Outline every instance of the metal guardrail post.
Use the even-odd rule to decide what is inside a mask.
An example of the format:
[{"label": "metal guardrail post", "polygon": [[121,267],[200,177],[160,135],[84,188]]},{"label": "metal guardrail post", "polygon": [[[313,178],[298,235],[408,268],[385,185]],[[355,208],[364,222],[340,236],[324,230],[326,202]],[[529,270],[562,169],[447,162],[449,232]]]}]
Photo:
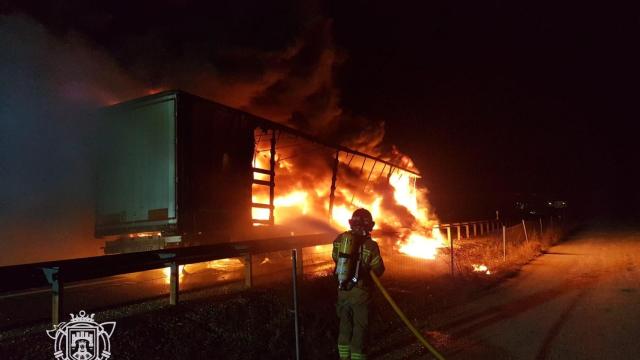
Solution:
[{"label": "metal guardrail post", "polygon": [[502,228],[503,252],[503,261],[506,261],[506,227],[507,226],[503,225]]},{"label": "metal guardrail post", "polygon": [[[450,269],[451,275],[453,278],[454,274],[454,246],[450,231],[448,231],[448,238],[450,245]],[[458,239],[460,239],[460,228],[458,225]],[[450,230],[450,228],[447,229]]]},{"label": "metal guardrail post", "polygon": [[299,330],[298,302],[297,283],[297,276],[298,278],[297,269],[298,268],[297,261],[297,249],[291,249],[292,267],[292,277],[293,299],[293,310],[294,320],[295,342],[295,359],[298,360],[300,359],[300,353]]},{"label": "metal guardrail post", "polygon": [[469,239],[470,237],[470,227],[468,223],[466,225],[465,223],[466,234],[466,238]]},{"label": "metal guardrail post", "polygon": [[170,265],[170,305],[177,305],[179,298],[179,285],[180,267],[177,263],[173,262]]},{"label": "metal guardrail post", "polygon": [[53,326],[57,326],[60,322],[62,312],[63,308],[63,299],[64,285],[61,277],[59,271],[60,270],[57,266],[52,268],[42,268],[43,272],[48,282],[51,286],[52,294],[51,320]]},{"label": "metal guardrail post", "polygon": [[540,234],[542,237],[543,231],[543,222],[542,218],[539,218],[540,228]]},{"label": "metal guardrail post", "polygon": [[461,225],[457,225],[457,240],[460,241],[461,239]]},{"label": "metal guardrail post", "polygon": [[250,254],[246,254],[243,259],[244,265],[244,282],[245,288],[251,288],[253,284],[252,260],[252,255]]},{"label": "metal guardrail post", "polygon": [[477,223],[473,223],[473,236],[476,237],[477,237]]},{"label": "metal guardrail post", "polygon": [[450,225],[446,227],[447,231],[447,238],[449,242],[450,244],[451,242],[451,238],[452,240],[451,233],[451,227]]}]

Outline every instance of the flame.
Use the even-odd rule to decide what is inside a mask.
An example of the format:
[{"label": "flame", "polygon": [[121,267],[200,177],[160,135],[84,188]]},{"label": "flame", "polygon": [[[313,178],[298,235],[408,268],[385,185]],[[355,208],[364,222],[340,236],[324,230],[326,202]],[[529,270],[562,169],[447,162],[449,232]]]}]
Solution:
[{"label": "flame", "polygon": [[383,198],[381,197],[376,197],[373,201],[369,203],[359,200],[350,205],[344,205],[334,206],[332,217],[333,223],[338,227],[344,230],[350,229],[349,220],[354,211],[359,208],[365,208],[370,211],[376,223],[374,229],[380,228],[380,223],[383,223],[382,216],[381,205]]},{"label": "flame", "polygon": [[389,179],[389,182],[394,189],[394,198],[397,204],[404,207],[415,217],[417,221],[424,224],[428,223],[428,218],[426,210],[419,207],[418,200],[419,196],[416,187],[417,178],[415,177],[409,176],[403,173],[393,173]]},{"label": "flame", "polygon": [[433,260],[436,258],[439,248],[443,247],[442,242],[434,238],[429,238],[414,232],[412,232],[404,242],[400,241],[399,251],[408,255],[419,258]]},{"label": "flame", "polygon": [[210,269],[223,270],[235,270],[244,267],[243,263],[240,259],[234,258],[228,259],[222,259],[210,261],[206,263],[206,267]]},{"label": "flame", "polygon": [[480,264],[472,264],[473,270],[475,272],[483,272],[488,275],[492,274],[491,273],[491,272],[486,265]]},{"label": "flame", "polygon": [[128,235],[129,238],[136,238],[155,237],[159,237],[163,234],[160,232],[141,232],[139,233],[133,233]]},{"label": "flame", "polygon": [[[203,263],[194,264],[188,265],[179,265],[179,280],[182,281],[184,276],[187,271],[186,266],[190,266],[190,269],[198,269],[203,264],[207,269],[211,269],[225,271],[232,271],[240,269],[244,267],[243,263],[240,259],[234,258],[230,258],[228,259],[222,259],[210,261]],[[165,283],[170,284],[170,267],[162,268],[162,272],[164,277]]]},{"label": "flame", "polygon": [[[374,229],[400,233],[400,239],[397,243],[399,251],[408,255],[426,259],[435,259],[439,248],[446,246],[438,229],[433,229],[437,222],[429,213],[429,205],[426,199],[426,190],[417,186],[417,175],[395,168],[392,172],[386,164],[361,157],[354,161],[354,155],[340,152],[339,164],[334,203],[331,216],[331,225],[340,230],[350,229],[348,221],[355,210],[359,208],[366,208],[371,212],[376,224]],[[274,209],[273,213],[275,224],[284,224],[288,221],[300,216],[311,216],[318,219],[327,219],[329,212],[329,193],[331,185],[332,170],[331,153],[317,154],[317,145],[301,145],[298,139],[288,139],[283,135],[277,139],[275,162],[275,180]],[[271,166],[270,149],[271,134],[256,130],[256,151],[253,163],[254,168],[269,170]],[[253,203],[268,205],[270,200],[269,186],[262,184],[253,184],[252,199]],[[256,207],[252,209],[253,220],[269,220],[270,208]],[[410,159],[396,152],[392,155],[399,157],[394,161],[408,168],[414,168]],[[254,171],[254,180],[270,181],[271,175]]]}]

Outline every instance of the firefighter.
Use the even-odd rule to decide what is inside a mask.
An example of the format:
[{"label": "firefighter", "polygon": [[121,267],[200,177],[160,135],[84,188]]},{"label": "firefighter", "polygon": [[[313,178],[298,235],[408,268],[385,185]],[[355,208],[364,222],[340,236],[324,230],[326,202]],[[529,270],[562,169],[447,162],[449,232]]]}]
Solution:
[{"label": "firefighter", "polygon": [[375,225],[370,212],[365,209],[357,209],[349,221],[351,230],[341,234],[334,240],[332,256],[336,266],[335,272],[338,282],[337,314],[340,320],[338,342],[338,351],[340,359],[362,360],[366,359],[366,346],[365,342],[369,325],[369,305],[371,301],[372,281],[369,274],[371,269],[377,276],[381,276],[385,269],[378,245],[369,235]]}]

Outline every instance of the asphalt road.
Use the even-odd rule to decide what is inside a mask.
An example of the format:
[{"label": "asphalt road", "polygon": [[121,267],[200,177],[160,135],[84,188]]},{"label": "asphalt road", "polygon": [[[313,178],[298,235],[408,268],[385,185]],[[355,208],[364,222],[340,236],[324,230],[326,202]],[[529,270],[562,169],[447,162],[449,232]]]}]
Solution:
[{"label": "asphalt road", "polygon": [[640,359],[640,230],[630,228],[613,230],[604,225],[581,231],[524,267],[519,274],[476,300],[439,315],[432,325],[432,338],[446,339],[448,359]]}]

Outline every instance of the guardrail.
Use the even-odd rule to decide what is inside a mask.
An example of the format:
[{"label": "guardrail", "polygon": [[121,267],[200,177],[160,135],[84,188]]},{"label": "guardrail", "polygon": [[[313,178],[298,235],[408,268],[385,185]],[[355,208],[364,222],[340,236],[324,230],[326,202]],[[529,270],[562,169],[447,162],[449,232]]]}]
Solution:
[{"label": "guardrail", "polygon": [[0,293],[50,286],[52,296],[52,321],[54,325],[59,323],[63,307],[64,287],[66,283],[155,269],[170,268],[169,301],[171,305],[177,305],[179,297],[179,266],[189,264],[222,259],[240,257],[244,259],[244,279],[246,288],[252,286],[252,255],[285,250],[298,249],[298,274],[302,274],[302,248],[332,243],[335,234],[319,234],[266,239],[179,248],[179,247],[152,251],[101,256],[0,267]]},{"label": "guardrail", "polygon": [[[51,316],[53,324],[58,324],[61,317],[63,306],[65,284],[80,281],[155,269],[170,268],[169,283],[169,304],[174,305],[178,304],[180,283],[179,266],[196,263],[231,258],[242,258],[244,263],[244,279],[245,287],[251,287],[253,282],[252,255],[296,249],[298,256],[298,276],[303,274],[301,249],[313,246],[331,244],[336,234],[324,233],[311,235],[295,236],[238,242],[222,243],[181,248],[181,247],[150,251],[35,263],[0,267],[0,293],[47,287],[51,288],[52,302]],[[435,225],[441,230],[446,230],[448,240],[453,249],[452,229],[457,230],[457,240],[500,230],[501,224],[497,221],[471,221]]]},{"label": "guardrail", "polygon": [[465,238],[470,238],[471,234],[470,229],[473,225],[473,236],[478,236],[478,224],[480,229],[480,235],[500,230],[502,223],[496,220],[486,220],[484,221],[479,221],[461,222],[440,224],[434,227],[434,229],[445,229],[447,234],[447,238],[450,248],[450,272],[453,277],[454,274],[455,258],[454,251],[454,241],[452,237],[452,228],[457,229],[457,239],[459,242],[462,238],[462,227],[464,227]]},{"label": "guardrail", "polygon": [[450,243],[451,241],[451,229],[456,227],[457,231],[457,240],[461,240],[463,231],[462,230],[463,226],[464,229],[465,238],[471,238],[471,226],[473,230],[473,236],[483,235],[483,234],[499,230],[501,223],[496,220],[486,220],[484,221],[476,221],[462,222],[439,224],[433,228],[445,229],[447,232],[447,237]]}]

